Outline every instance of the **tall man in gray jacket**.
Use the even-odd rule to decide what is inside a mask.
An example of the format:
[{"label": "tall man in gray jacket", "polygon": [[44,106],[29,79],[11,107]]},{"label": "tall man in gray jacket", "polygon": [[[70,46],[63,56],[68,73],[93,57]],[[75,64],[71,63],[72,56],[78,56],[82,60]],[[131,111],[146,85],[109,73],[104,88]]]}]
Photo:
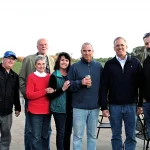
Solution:
[{"label": "tall man in gray jacket", "polygon": [[82,57],[80,61],[72,65],[70,69],[68,74],[68,78],[71,82],[70,87],[71,92],[72,90],[72,96],[73,116],[73,128],[74,132],[73,139],[73,150],[82,150],[82,140],[84,133],[84,129],[86,125],[87,133],[87,150],[96,150],[96,132],[98,119],[99,111],[99,97],[100,85],[100,81],[102,70],[102,65],[98,62],[94,60],[93,59],[93,53],[94,51],[92,45],[89,43],[84,43],[81,48],[81,51]]},{"label": "tall man in gray jacket", "polygon": [[[36,54],[30,55],[24,58],[20,72],[19,76],[20,88],[21,93],[22,93],[25,100],[25,113],[26,117],[25,124],[24,138],[25,150],[31,150],[31,127],[29,117],[27,111],[27,107],[28,103],[26,97],[26,82],[28,75],[36,70],[35,67],[35,57],[40,54],[40,55],[44,55],[46,58],[46,71],[47,73],[51,73],[53,72],[54,64],[54,59],[51,57],[47,55],[48,49],[48,41],[46,39],[42,38],[37,41],[37,46],[38,52]],[[51,132],[51,127],[50,129],[50,134]]]}]

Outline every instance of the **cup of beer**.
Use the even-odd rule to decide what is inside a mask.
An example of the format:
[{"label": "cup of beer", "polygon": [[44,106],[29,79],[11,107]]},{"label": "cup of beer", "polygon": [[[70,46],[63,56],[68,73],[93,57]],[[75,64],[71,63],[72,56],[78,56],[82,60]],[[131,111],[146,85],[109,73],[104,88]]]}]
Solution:
[{"label": "cup of beer", "polygon": [[[91,76],[90,75],[86,75],[85,78],[91,79]],[[92,81],[91,84],[87,85],[87,88],[90,88],[92,85]]]}]

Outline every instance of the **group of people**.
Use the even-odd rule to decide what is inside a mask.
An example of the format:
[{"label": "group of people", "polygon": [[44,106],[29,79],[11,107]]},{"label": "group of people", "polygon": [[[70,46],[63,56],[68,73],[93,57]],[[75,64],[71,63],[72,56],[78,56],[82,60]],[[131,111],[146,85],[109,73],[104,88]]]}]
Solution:
[{"label": "group of people", "polygon": [[25,115],[26,113],[24,140],[25,146],[25,150],[50,150],[50,136],[52,131],[51,128],[51,116],[53,115],[55,121],[56,127],[56,145],[58,150],[70,149],[70,139],[72,131],[72,116],[71,95],[69,91],[67,90],[70,85],[70,81],[67,79],[67,75],[69,68],[71,64],[71,58],[67,52],[61,52],[57,58],[55,63],[53,58],[47,55],[48,49],[48,41],[45,39],[39,39],[37,42],[37,47],[38,51],[36,54],[25,57],[23,61],[19,76],[20,90],[23,95],[25,99]]},{"label": "group of people", "polygon": [[18,117],[20,113],[21,109],[19,98],[19,88],[25,100],[25,123],[24,138],[25,150],[50,150],[51,122],[51,116],[53,115],[56,127],[56,144],[57,150],[70,150],[70,140],[73,127],[73,150],[82,150],[82,141],[85,127],[86,127],[87,141],[87,150],[96,150],[96,133],[100,108],[104,117],[109,117],[112,131],[112,136],[111,141],[113,150],[122,150],[122,121],[124,121],[126,139],[124,143],[125,150],[136,150],[136,141],[135,132],[137,115],[144,113],[149,135],[150,138],[150,92],[149,88],[150,78],[150,33],[146,33],[143,38],[145,46],[145,52],[142,54],[146,57],[142,65],[137,58],[127,55],[127,41],[122,37],[117,37],[114,41],[114,49],[116,53],[116,56],[110,60],[108,60],[103,68],[100,62],[93,59],[94,50],[91,44],[87,42],[81,46],[81,58],[78,62],[71,65],[71,58],[67,52],[60,52],[55,62],[48,54],[48,41],[44,38],[37,40],[37,47],[38,51],[36,54],[25,57],[23,61],[19,76],[12,70],[16,57],[15,53],[11,51],[7,51],[5,52],[0,65],[0,129],[1,136],[0,145],[0,150],[9,150],[11,139],[12,110],[14,103],[15,109],[15,115]]}]

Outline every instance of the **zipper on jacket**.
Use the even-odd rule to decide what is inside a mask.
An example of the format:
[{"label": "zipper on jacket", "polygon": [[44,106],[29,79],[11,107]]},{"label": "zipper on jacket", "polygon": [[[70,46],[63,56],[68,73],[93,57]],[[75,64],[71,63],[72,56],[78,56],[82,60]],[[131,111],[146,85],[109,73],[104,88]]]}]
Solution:
[{"label": "zipper on jacket", "polygon": [[89,75],[91,75],[90,66],[89,62],[88,64],[88,67]]},{"label": "zipper on jacket", "polygon": [[[122,73],[124,73],[124,69],[127,63],[128,63],[127,60],[126,61],[123,68],[122,69]],[[132,69],[132,66],[131,67]]]},{"label": "zipper on jacket", "polygon": [[4,80],[6,81],[5,84],[5,89],[4,102],[4,106],[6,109],[6,102],[7,98],[6,100],[7,96],[7,87],[8,79],[10,74],[8,74],[6,75],[7,72],[5,72],[4,77],[5,75]]},{"label": "zipper on jacket", "polygon": [[122,75],[124,72],[124,66],[122,69]]}]

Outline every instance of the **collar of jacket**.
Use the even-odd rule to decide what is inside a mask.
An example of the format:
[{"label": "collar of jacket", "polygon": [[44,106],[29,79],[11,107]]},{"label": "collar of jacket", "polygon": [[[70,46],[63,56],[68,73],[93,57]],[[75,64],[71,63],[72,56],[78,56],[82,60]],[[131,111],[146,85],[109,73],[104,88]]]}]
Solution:
[{"label": "collar of jacket", "polygon": [[58,77],[62,77],[61,78],[63,77],[60,72],[61,71],[57,70],[56,71],[55,70],[53,74]]},{"label": "collar of jacket", "polygon": [[[119,63],[119,62],[116,57],[116,56],[112,59],[112,63]],[[131,56],[128,55],[127,58],[126,63],[129,62],[133,61],[131,60]]]},{"label": "collar of jacket", "polygon": [[89,62],[87,62],[82,56],[81,60],[83,63],[88,64],[92,64],[93,60],[93,57],[92,60]]},{"label": "collar of jacket", "polygon": [[150,59],[150,55],[147,55],[147,58]]},{"label": "collar of jacket", "polygon": [[[40,55],[37,51],[36,56],[41,55],[42,55],[41,53]],[[46,53],[45,57],[48,59],[48,55]],[[44,56],[45,55],[43,55],[43,56]]]}]

